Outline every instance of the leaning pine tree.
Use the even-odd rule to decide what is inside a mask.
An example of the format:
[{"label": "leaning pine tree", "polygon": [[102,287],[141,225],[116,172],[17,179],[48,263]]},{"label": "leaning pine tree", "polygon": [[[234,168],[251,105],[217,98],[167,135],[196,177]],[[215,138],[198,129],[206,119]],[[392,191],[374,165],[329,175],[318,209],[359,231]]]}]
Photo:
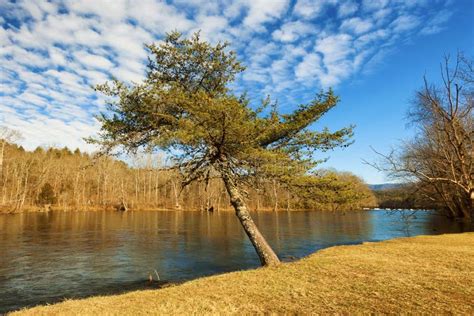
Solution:
[{"label": "leaning pine tree", "polygon": [[256,109],[250,107],[248,97],[233,95],[229,87],[236,75],[244,70],[233,51],[228,51],[228,43],[219,43],[214,46],[201,40],[198,33],[187,39],[175,31],[166,37],[163,43],[147,46],[151,54],[148,65],[146,80],[131,86],[117,80],[95,88],[109,97],[108,112],[101,115],[99,119],[102,125],[99,137],[90,141],[100,144],[105,152],[117,147],[122,151],[133,151],[141,148],[166,150],[174,159],[175,165],[182,175],[183,187],[194,181],[205,181],[212,177],[222,179],[238,218],[259,256],[262,265],[267,266],[279,263],[279,259],[258,229],[250,215],[244,199],[243,186],[257,182],[256,177],[266,177],[277,178],[284,183],[291,183],[293,178],[304,175],[317,163],[310,159],[313,150],[326,150],[339,146],[346,146],[352,134],[351,127],[332,132],[325,130],[318,132],[308,130],[309,126],[337,104],[338,98],[330,91],[318,94],[309,105],[301,105],[291,114],[280,115],[273,106],[266,110],[270,103],[267,99]]}]

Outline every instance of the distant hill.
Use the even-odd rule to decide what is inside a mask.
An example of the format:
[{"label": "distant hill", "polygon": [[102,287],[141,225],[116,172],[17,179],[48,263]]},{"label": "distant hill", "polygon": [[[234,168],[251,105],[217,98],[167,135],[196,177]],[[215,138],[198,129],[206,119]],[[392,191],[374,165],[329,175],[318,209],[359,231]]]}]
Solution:
[{"label": "distant hill", "polygon": [[384,190],[395,189],[400,187],[404,185],[403,183],[384,183],[382,184],[370,184],[368,185],[371,190],[376,191],[380,191]]}]

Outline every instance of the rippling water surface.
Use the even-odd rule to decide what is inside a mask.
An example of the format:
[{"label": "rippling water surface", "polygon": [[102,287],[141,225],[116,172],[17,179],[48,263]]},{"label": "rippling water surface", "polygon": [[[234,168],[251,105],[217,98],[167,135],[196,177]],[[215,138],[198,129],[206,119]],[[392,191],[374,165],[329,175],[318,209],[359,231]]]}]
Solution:
[{"label": "rippling water surface", "polygon": [[[59,301],[65,298],[117,293],[130,290],[146,288],[148,275],[156,270],[163,280],[176,281],[185,280],[207,275],[259,266],[258,258],[233,213],[169,212],[144,212],[68,212],[30,213],[14,215],[0,215],[0,313],[28,306]],[[473,229],[461,223],[453,222],[429,212],[417,212],[414,218],[407,219],[399,214],[375,211],[334,213],[316,212],[297,212],[253,213],[254,217],[262,232],[282,260],[307,255],[319,249],[342,244],[355,244],[367,241],[378,241],[397,237],[460,232]]]}]

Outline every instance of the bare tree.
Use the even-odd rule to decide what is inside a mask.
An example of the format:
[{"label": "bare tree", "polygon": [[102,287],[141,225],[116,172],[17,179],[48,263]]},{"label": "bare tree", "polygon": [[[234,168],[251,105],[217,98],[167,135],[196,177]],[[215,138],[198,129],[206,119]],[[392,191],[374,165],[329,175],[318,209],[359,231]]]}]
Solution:
[{"label": "bare tree", "polygon": [[[4,197],[4,195],[5,183],[3,173],[3,168],[5,152],[5,147],[8,142],[12,142],[17,140],[21,137],[19,132],[6,127],[0,126],[0,183],[2,186],[2,196]],[[2,203],[4,202],[4,198],[3,198],[2,199]]]},{"label": "bare tree", "polygon": [[383,157],[383,163],[374,165],[380,170],[387,171],[390,176],[417,182],[451,217],[471,219],[473,215],[474,191],[473,153],[474,128],[473,109],[474,105],[473,72],[472,61],[458,53],[455,63],[451,65],[449,56],[445,57],[441,67],[441,85],[430,84],[425,77],[423,88],[417,91],[411,108],[408,113],[409,121],[417,128],[417,134],[412,140],[405,142],[400,150],[385,154],[378,153]]}]

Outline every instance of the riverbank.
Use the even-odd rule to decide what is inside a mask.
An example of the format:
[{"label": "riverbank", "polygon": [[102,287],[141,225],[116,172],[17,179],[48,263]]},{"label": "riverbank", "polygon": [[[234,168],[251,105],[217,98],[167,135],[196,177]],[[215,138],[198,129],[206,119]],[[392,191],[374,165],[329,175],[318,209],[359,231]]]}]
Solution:
[{"label": "riverbank", "polygon": [[[106,207],[99,206],[77,207],[61,207],[53,206],[48,208],[36,206],[27,206],[19,211],[13,211],[7,207],[1,208],[0,206],[0,215],[5,214],[39,213],[58,212],[92,212],[109,211],[122,212],[122,211],[113,206],[104,206]],[[207,210],[191,208],[164,208],[140,207],[138,208],[130,208],[126,211],[134,212],[151,211],[163,211],[167,212],[174,211],[199,212],[208,212],[212,213],[223,212],[236,212],[232,207],[222,208],[218,210],[217,209]],[[299,212],[316,211],[313,209],[303,209],[295,208],[287,210],[288,209],[279,209],[275,210],[271,208],[261,208],[259,209],[251,209],[251,211],[268,213],[277,212]],[[362,209],[340,210],[318,210],[322,212],[351,212],[375,210],[382,210],[375,208],[360,208]]]},{"label": "riverbank", "polygon": [[290,313],[419,313],[437,314],[441,313],[474,314],[474,233],[464,233],[435,236],[420,236],[352,246],[339,246],[325,249],[296,262],[284,264],[277,267],[230,273],[199,279],[180,285],[158,290],[136,291],[121,295],[97,297],[80,300],[70,300],[54,305],[37,307],[12,314],[18,315],[65,314],[87,315],[106,314],[193,314]]}]

